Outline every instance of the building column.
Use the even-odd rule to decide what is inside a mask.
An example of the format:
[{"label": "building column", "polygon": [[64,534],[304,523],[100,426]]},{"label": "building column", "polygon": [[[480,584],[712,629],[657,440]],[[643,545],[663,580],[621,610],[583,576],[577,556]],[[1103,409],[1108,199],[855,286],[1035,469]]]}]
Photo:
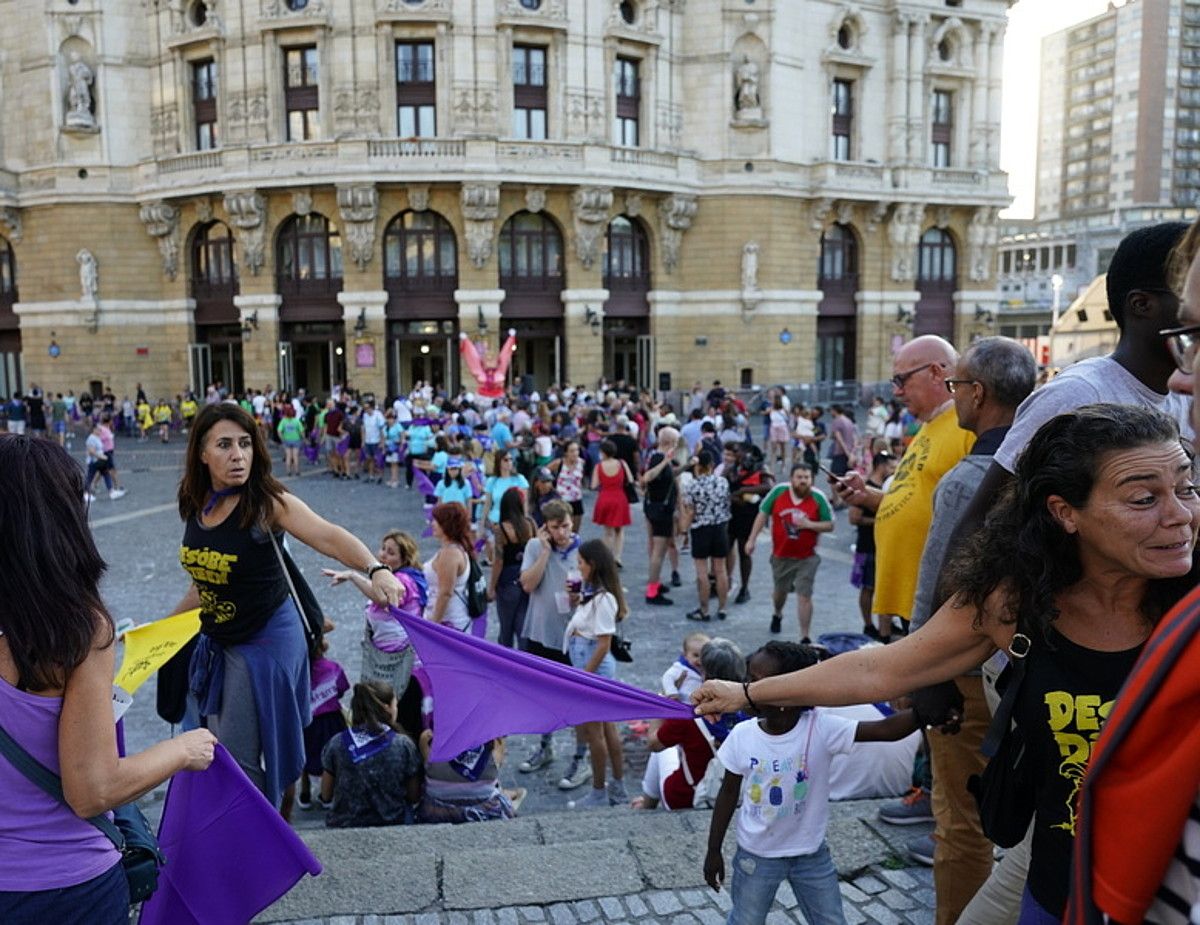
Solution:
[{"label": "building column", "polygon": [[897,13],[893,21],[892,50],[892,65],[889,108],[890,112],[888,136],[888,159],[891,164],[898,165],[906,162],[907,116],[908,49],[911,21],[907,14]]},{"label": "building column", "polygon": [[954,293],[955,313],[955,345],[961,351],[966,349],[973,340],[996,333],[995,327],[999,312],[1002,293],[994,290],[961,290]]},{"label": "building column", "polygon": [[991,58],[989,43],[989,31],[985,25],[977,36],[974,48],[974,77],[972,89],[970,120],[968,124],[968,150],[970,154],[969,164],[973,168],[986,169],[989,153],[988,125],[990,117],[988,94],[989,89]]},{"label": "building column", "polygon": [[[592,388],[603,375],[604,349],[603,327],[604,305],[610,293],[605,289],[567,289],[560,294],[564,305],[564,337],[565,359],[562,371],[563,384],[580,382]],[[594,311],[595,325],[588,322],[588,309]]]},{"label": "building column", "polygon": [[924,74],[926,55],[926,27],[929,16],[913,14],[909,37],[908,105],[907,120],[907,163],[924,165],[924,132],[926,123],[924,116],[926,108]]},{"label": "building column", "polygon": [[[387,345],[385,309],[389,294],[385,291],[343,292],[338,293],[337,298],[343,309],[343,320],[346,339],[346,375],[350,385],[362,393],[373,393],[380,402],[385,400],[387,388]],[[356,329],[360,318],[365,326],[361,332]]]},{"label": "building column", "polygon": [[855,295],[858,307],[857,378],[862,384],[883,382],[892,376],[892,358],[899,347],[912,338],[912,323],[920,294],[915,291],[881,291],[861,290]]},{"label": "building column", "polygon": [[247,388],[264,388],[269,384],[283,385],[279,382],[278,344],[280,339],[279,309],[282,302],[282,296],[275,294],[235,295],[233,301],[239,312],[239,320],[244,329],[248,322],[251,327],[249,337],[243,341],[243,380]]},{"label": "building column", "polygon": [[[490,338],[495,351],[503,342],[504,333],[501,329],[500,308],[506,294],[504,289],[460,289],[453,292],[458,308],[458,324],[460,334],[466,334],[473,340],[486,340]],[[478,386],[464,365],[459,363],[459,377],[461,386],[473,394]],[[454,392],[448,383],[448,391]]]},{"label": "building column", "polygon": [[1002,115],[1002,78],[1005,26],[998,23],[990,32],[989,39],[991,63],[989,69],[988,82],[986,135],[988,156],[987,167],[991,170],[999,170],[1001,121]]}]

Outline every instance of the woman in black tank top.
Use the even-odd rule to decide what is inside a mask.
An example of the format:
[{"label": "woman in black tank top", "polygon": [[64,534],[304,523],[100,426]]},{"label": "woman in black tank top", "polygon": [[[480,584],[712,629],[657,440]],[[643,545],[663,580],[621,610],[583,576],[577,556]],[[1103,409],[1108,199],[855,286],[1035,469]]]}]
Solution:
[{"label": "woman in black tank top", "polygon": [[396,603],[399,587],[392,573],[351,533],[317,516],[273,477],[268,449],[254,418],[235,404],[221,403],[204,407],[194,420],[178,495],[180,514],[186,525],[179,558],[192,583],[175,612],[200,608],[201,634],[191,661],[189,688],[206,726],[214,731],[248,775],[275,805],[290,809],[290,788],[300,776],[304,758],[303,729],[310,720],[309,657],[302,623],[275,546],[287,533],[348,567],[368,571],[376,601]]},{"label": "woman in black tank top", "polygon": [[1200,512],[1189,456],[1182,447],[1175,421],[1156,411],[1132,406],[1092,405],[1053,418],[1039,429],[1018,461],[1013,486],[996,501],[983,528],[956,550],[942,579],[956,593],[921,630],[888,647],[861,649],[800,672],[743,685],[708,681],[695,696],[701,714],[731,712],[751,704],[838,705],[886,700],[951,679],[987,660],[997,649],[1029,652],[1013,716],[1029,747],[1036,784],[1032,848],[1021,921],[1061,921],[1068,890],[1077,793],[1092,748],[1117,693],[1157,620],[1196,583],[1193,557]]},{"label": "woman in black tank top", "polygon": [[500,505],[500,521],[493,529],[499,561],[492,564],[489,583],[489,599],[495,600],[500,629],[498,642],[507,648],[516,645],[522,633],[529,597],[520,586],[519,579],[525,547],[536,531],[535,525],[525,513],[525,502],[520,488],[512,487],[502,495]]}]

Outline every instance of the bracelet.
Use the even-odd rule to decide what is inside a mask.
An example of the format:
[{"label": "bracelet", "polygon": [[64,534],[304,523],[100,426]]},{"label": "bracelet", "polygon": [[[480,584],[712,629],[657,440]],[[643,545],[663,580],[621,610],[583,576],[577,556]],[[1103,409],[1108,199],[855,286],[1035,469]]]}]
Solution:
[{"label": "bracelet", "polygon": [[759,709],[752,699],[749,691],[750,683],[748,680],[744,680],[742,684],[744,696],[749,707],[753,712],[758,713]]},{"label": "bracelet", "polygon": [[372,580],[375,573],[381,570],[385,570],[389,567],[381,563],[377,562],[372,565],[366,570],[366,574],[369,580]]}]

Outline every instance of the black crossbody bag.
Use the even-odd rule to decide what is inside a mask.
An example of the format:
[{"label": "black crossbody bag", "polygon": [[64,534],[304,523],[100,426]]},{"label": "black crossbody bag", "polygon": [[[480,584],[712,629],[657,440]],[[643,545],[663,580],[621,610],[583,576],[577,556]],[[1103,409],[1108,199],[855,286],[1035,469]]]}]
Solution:
[{"label": "black crossbody bag", "polygon": [[[159,867],[166,862],[148,822],[136,803],[130,802],[113,810],[113,821],[102,813],[86,820],[107,836],[121,854],[121,862],[129,887],[131,905],[141,903],[150,897],[157,888]],[[61,779],[30,755],[0,726],[0,752],[28,780],[55,800],[65,805]]]}]

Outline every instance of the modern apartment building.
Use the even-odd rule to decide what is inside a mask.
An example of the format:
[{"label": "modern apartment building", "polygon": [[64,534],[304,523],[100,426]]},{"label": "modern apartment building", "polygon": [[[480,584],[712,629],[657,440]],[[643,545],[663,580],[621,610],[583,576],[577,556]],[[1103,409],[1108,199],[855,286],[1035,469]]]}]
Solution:
[{"label": "modern apartment building", "polygon": [[887,378],[893,348],[915,333],[938,332],[961,343],[986,330],[999,301],[994,273],[999,211],[1009,200],[998,162],[1002,49],[1008,0],[50,0],[0,2],[0,395],[31,381],[50,388],[144,385],[154,395],[218,379],[235,388],[273,384],[321,393],[340,381],[392,394],[422,379],[457,385],[459,333],[494,346],[510,326],[519,333],[512,370],[539,383],[624,378],[651,387],[717,378],[731,384]]}]

